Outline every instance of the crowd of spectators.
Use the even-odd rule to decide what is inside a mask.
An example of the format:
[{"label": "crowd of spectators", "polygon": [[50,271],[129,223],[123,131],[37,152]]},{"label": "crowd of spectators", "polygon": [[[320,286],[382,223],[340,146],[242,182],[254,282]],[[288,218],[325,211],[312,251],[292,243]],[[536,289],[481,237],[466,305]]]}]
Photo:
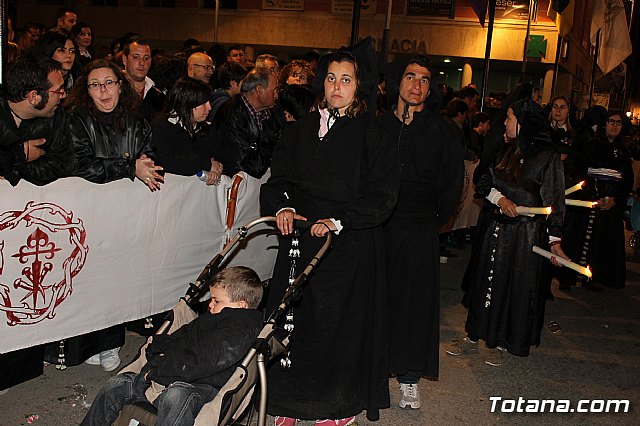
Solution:
[{"label": "crowd of spectators", "polygon": [[[431,65],[427,57],[388,66],[375,93],[366,93],[367,78],[356,60],[360,55],[343,52],[324,65],[316,51],[288,62],[266,52],[252,60],[241,45],[204,47],[195,39],[185,40],[182,50],[172,54],[156,49],[139,33],[128,33],[113,41],[105,58],[97,58],[91,24],[80,21],[74,9],[60,8],[52,28],[28,21],[15,30],[9,20],[9,56],[6,84],[0,98],[0,176],[15,186],[22,179],[41,186],[63,177],[78,176],[97,184],[125,178],[139,181],[155,192],[171,179],[164,172],[188,176],[200,174],[207,185],[215,185],[222,176],[245,172],[250,179],[260,180],[269,172],[275,150],[279,162],[274,169],[279,174],[264,187],[287,197],[277,207],[272,199],[263,201],[278,216],[281,233],[291,233],[285,221],[299,218],[290,196],[302,194],[315,202],[304,207],[325,226],[318,236],[328,230],[361,236],[360,250],[370,246],[377,234],[362,231],[386,224],[386,245],[410,251],[389,261],[389,270],[403,269],[407,276],[397,284],[393,311],[407,313],[407,299],[431,303],[430,314],[416,330],[428,344],[417,346],[415,360],[403,350],[389,352],[403,393],[402,407],[420,408],[416,384],[421,376],[438,378],[438,292],[437,257],[446,262],[447,246],[470,236],[477,222],[479,231],[488,233],[483,246],[475,248],[463,285],[470,310],[466,336],[446,352],[456,357],[476,350],[479,338],[498,350],[489,364],[499,366],[507,353],[526,357],[532,344],[538,344],[545,298],[553,271],[540,272],[539,258],[531,255],[518,235],[514,244],[527,252],[525,269],[536,270],[529,277],[526,299],[513,304],[508,295],[499,301],[505,309],[494,316],[509,317],[510,308],[526,316],[526,332],[499,321],[486,325],[492,289],[483,276],[488,269],[507,295],[515,274],[511,265],[496,267],[487,242],[500,226],[504,231],[493,243],[500,248],[509,233],[528,225],[539,244],[551,247],[556,255],[592,264],[595,281],[587,286],[600,291],[603,286],[624,287],[624,254],[622,249],[622,213],[632,186],[631,151],[623,140],[631,125],[621,113],[594,107],[580,122],[568,97],[554,97],[545,111],[538,101],[539,89],[526,83],[507,96],[491,115],[479,110],[480,95],[472,84],[457,91],[431,84]],[[96,364],[110,372],[119,366],[118,346],[123,343],[124,328],[111,329],[66,362]],[[390,185],[384,199],[384,214],[366,222],[367,210],[351,217],[343,211],[353,198],[379,200],[372,195],[373,185]],[[564,209],[563,187],[581,180],[589,182],[581,197],[599,202],[592,210]],[[549,202],[556,209],[549,219],[516,219],[516,203]],[[420,264],[399,265],[418,250],[428,259],[432,279],[416,292],[403,281],[420,282]],[[394,137],[400,159],[371,142],[382,128]],[[334,160],[336,169],[362,186],[349,186],[319,172]],[[362,158],[374,152],[393,163],[382,180],[378,175],[380,158]],[[412,328],[410,316],[390,327],[394,338]],[[568,290],[577,283],[575,274],[558,273],[562,289]],[[323,415],[351,419],[352,406],[346,411],[326,409]],[[284,416],[297,417],[309,407],[280,408]],[[614,169],[620,178],[598,176],[597,170]],[[406,334],[395,347],[409,347],[414,337]],[[371,400],[365,406],[376,412],[385,403]],[[413,237],[409,246],[397,240],[404,232]],[[483,213],[472,205],[477,198],[484,199]],[[306,163],[289,166],[290,154]],[[348,150],[330,145],[337,137]],[[364,163],[356,171],[348,161]],[[593,237],[586,237],[586,227],[594,228]],[[349,228],[360,222],[359,234]],[[572,235],[573,247],[562,235]],[[515,336],[515,345],[504,336]],[[297,128],[290,123],[304,120]],[[291,139],[297,130],[301,139]]]}]

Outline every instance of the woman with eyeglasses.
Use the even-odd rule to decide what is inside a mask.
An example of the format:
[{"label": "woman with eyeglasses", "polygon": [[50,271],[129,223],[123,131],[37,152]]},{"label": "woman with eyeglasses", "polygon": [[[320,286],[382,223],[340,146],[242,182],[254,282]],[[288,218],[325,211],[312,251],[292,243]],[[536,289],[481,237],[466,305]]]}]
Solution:
[{"label": "woman with eyeglasses", "polygon": [[155,165],[150,147],[150,127],[137,112],[140,100],[133,88],[121,70],[114,63],[104,60],[96,60],[86,66],[69,96],[65,105],[71,116],[71,131],[76,159],[74,174],[96,183],[105,183],[115,180],[127,178],[133,181],[136,177],[152,191],[159,190],[164,178],[158,173],[163,168]]},{"label": "woman with eyeglasses", "polygon": [[581,151],[582,160],[581,165],[587,179],[580,198],[599,202],[591,213],[592,224],[585,227],[584,233],[591,238],[585,238],[586,263],[592,268],[593,276],[591,283],[586,283],[587,288],[598,291],[602,290],[601,285],[616,288],[624,288],[626,278],[626,263],[623,216],[627,198],[630,194],[634,181],[631,158],[622,141],[622,135],[624,120],[620,112],[608,111],[604,117],[604,121],[599,124],[593,138],[584,142]]},{"label": "woman with eyeglasses", "polygon": [[206,171],[206,183],[210,185],[215,184],[220,179],[222,172],[222,164],[214,159],[213,154],[214,134],[210,125],[206,120],[211,107],[210,102],[212,90],[210,86],[198,80],[189,77],[185,77],[178,80],[170,90],[167,103],[167,114],[157,115],[152,122],[153,136],[153,145],[159,162],[163,165],[165,172],[188,176],[192,176],[201,171]]},{"label": "woman with eyeglasses", "polygon": [[76,56],[78,49],[73,38],[65,31],[51,31],[39,38],[31,52],[35,56],[43,56],[54,59],[62,65],[62,71],[65,82],[65,89],[68,93],[72,88],[74,84],[74,78],[77,76],[80,66],[76,60]]},{"label": "woman with eyeglasses", "polygon": [[[73,175],[78,176],[95,183],[106,183],[116,180],[127,178],[131,180],[138,179],[152,191],[159,190],[164,180],[161,174],[162,168],[154,163],[154,156],[149,146],[150,134],[150,127],[138,114],[139,97],[120,69],[112,62],[100,59],[92,62],[85,66],[65,104],[70,116],[70,130],[75,158]],[[124,342],[124,325],[119,325],[65,340],[65,357],[67,365],[75,365],[84,362],[91,365],[99,365],[106,371],[114,371],[120,364],[119,349]]]}]

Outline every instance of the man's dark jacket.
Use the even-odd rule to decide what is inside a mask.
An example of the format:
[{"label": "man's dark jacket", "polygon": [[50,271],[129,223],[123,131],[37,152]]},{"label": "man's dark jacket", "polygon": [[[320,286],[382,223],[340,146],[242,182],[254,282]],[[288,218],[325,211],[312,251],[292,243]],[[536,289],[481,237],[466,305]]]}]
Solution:
[{"label": "man's dark jacket", "polygon": [[[21,178],[37,185],[45,185],[59,178],[69,176],[73,168],[73,152],[68,130],[68,117],[63,108],[58,106],[52,118],[36,118],[22,121],[17,128],[8,103],[4,98],[0,98],[0,174],[15,187]],[[45,155],[31,162],[27,162],[24,153],[24,141],[45,138],[46,142],[39,147],[45,151]]]},{"label": "man's dark jacket", "polygon": [[279,120],[278,115],[272,113],[270,117],[263,121],[261,131],[257,122],[244,103],[239,93],[223,104],[214,119],[214,125],[219,133],[219,140],[214,149],[215,159],[223,163],[225,175],[231,176],[240,171],[244,171],[251,176],[258,179],[262,177],[270,166],[274,148],[282,133],[283,123]]}]

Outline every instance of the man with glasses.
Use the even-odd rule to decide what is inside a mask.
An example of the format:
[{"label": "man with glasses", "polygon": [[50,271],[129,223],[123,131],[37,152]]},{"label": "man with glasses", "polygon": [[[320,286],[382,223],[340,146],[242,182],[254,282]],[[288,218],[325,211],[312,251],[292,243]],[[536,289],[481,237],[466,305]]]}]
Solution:
[{"label": "man with glasses", "polygon": [[60,103],[66,96],[61,66],[57,61],[47,58],[36,58],[26,54],[8,64],[5,88],[0,100],[0,174],[14,186],[23,178],[37,185],[43,185],[70,174],[73,166],[73,154],[68,132],[68,124],[66,115]]},{"label": "man with glasses", "polygon": [[187,71],[188,76],[192,78],[200,81],[208,85],[215,69],[212,59],[206,53],[196,52],[189,56],[187,63],[188,66]]}]

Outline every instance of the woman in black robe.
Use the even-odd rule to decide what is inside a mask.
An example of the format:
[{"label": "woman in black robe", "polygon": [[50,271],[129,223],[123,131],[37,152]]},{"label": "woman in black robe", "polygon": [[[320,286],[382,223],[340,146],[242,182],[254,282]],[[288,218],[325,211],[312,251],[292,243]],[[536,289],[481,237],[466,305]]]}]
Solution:
[{"label": "woman in black robe", "polygon": [[271,167],[272,175],[261,191],[262,209],[269,214],[276,214],[278,227],[282,236],[266,308],[269,313],[276,307],[287,286],[291,267],[289,251],[292,247],[291,233],[294,218],[316,222],[308,231],[299,236],[300,255],[295,264],[306,265],[324,242],[323,236],[330,230],[336,233],[332,248],[306,284],[300,303],[293,306],[293,332],[291,337],[290,368],[286,371],[274,364],[269,371],[269,389],[268,412],[276,416],[276,425],[295,425],[295,419],[339,419],[337,425],[351,424],[358,413],[365,409],[370,420],[377,420],[379,409],[389,406],[386,326],[386,306],[384,245],[380,224],[389,217],[397,199],[400,171],[394,145],[379,126],[372,115],[365,113],[365,105],[356,95],[358,68],[353,55],[340,51],[331,56],[324,84],[325,97],[318,110],[308,114],[288,128],[275,150]]},{"label": "woman in black robe", "polygon": [[[497,164],[479,180],[477,190],[496,206],[485,232],[480,237],[479,256],[469,268],[473,268],[469,289],[463,302],[469,310],[466,325],[467,337],[458,342],[448,353],[456,356],[477,349],[478,339],[485,340],[487,347],[496,349],[485,363],[496,366],[500,365],[507,353],[527,357],[531,345],[538,345],[544,316],[545,292],[541,280],[542,257],[532,251],[533,245],[551,250],[556,256],[566,258],[559,243],[565,206],[564,197],[564,178],[561,160],[551,141],[548,123],[540,106],[530,99],[514,103],[509,110],[505,124],[507,137],[515,140],[506,150]],[[552,206],[552,213],[548,216],[520,216],[515,212],[517,206]]]},{"label": "woman in black robe", "polygon": [[[589,234],[587,261],[593,273],[593,284],[587,282],[587,287],[599,284],[614,288],[624,288],[626,279],[626,261],[623,216],[627,198],[630,194],[634,179],[630,155],[622,143],[621,132],[624,118],[618,113],[609,111],[603,124],[599,126],[593,138],[586,142],[583,148],[584,168],[588,178],[584,190],[586,199],[597,201],[592,227]],[[610,169],[609,173],[602,174],[602,169]]]}]

